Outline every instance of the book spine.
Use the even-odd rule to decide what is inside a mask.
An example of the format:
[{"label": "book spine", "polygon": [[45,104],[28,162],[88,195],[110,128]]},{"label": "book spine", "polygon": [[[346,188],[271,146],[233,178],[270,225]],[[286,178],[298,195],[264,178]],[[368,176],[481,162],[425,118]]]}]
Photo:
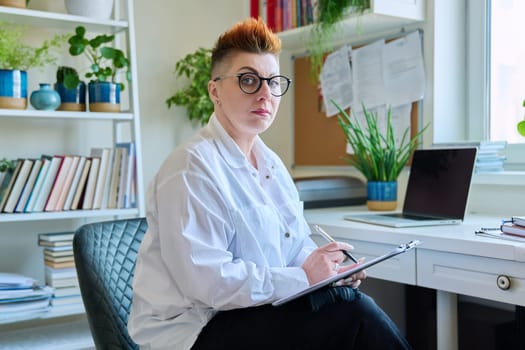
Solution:
[{"label": "book spine", "polygon": [[23,162],[20,160],[18,160],[16,166],[14,170],[11,174],[7,174],[5,179],[4,180],[0,189],[0,212],[4,210],[3,209],[8,199],[22,165]]},{"label": "book spine", "polygon": [[253,18],[257,19],[259,16],[259,0],[250,0],[250,16]]},{"label": "book spine", "polygon": [[3,211],[9,213],[13,213],[22,193],[22,191],[26,183],[30,173],[33,165],[33,161],[29,159],[23,159],[19,161],[23,163],[22,164],[18,174],[8,198]]}]

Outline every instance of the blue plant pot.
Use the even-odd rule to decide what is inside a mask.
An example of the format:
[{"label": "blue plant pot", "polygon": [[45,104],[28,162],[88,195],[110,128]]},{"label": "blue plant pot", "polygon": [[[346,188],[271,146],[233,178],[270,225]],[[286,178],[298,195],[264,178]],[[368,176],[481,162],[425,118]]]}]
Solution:
[{"label": "blue plant pot", "polygon": [[367,205],[368,209],[373,210],[395,210],[397,206],[397,181],[367,181]]},{"label": "blue plant pot", "polygon": [[27,72],[19,70],[8,70],[0,69],[0,108],[15,109],[25,109],[27,106]]},{"label": "blue plant pot", "polygon": [[86,84],[80,81],[76,88],[70,89],[66,88],[63,83],[56,83],[54,87],[59,94],[61,99],[61,103],[58,109],[68,111],[86,111]]},{"label": "blue plant pot", "polygon": [[88,84],[89,106],[89,110],[93,112],[120,112],[120,85],[115,83],[105,82],[91,82]]},{"label": "blue plant pot", "polygon": [[53,88],[52,90],[51,84],[45,83],[39,83],[40,89],[32,92],[30,98],[30,102],[33,107],[38,110],[56,110],[61,103],[60,96]]}]

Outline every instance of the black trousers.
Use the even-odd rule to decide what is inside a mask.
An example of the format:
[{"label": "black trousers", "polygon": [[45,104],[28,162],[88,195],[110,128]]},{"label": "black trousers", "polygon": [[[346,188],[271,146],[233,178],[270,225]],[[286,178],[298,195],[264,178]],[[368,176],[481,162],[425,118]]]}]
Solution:
[{"label": "black trousers", "polygon": [[410,349],[409,345],[391,319],[377,305],[372,298],[358,291],[358,297],[351,300],[338,300],[327,303],[313,312],[308,296],[278,307],[267,305],[219,312],[202,330],[192,350],[217,350],[221,349],[236,350],[251,350],[255,349],[274,350],[313,350],[376,349],[381,350]]}]

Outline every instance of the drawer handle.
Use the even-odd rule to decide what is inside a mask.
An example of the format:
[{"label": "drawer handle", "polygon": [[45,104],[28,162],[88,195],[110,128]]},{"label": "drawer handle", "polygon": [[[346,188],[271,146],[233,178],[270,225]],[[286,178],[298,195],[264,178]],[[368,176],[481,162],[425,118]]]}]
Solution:
[{"label": "drawer handle", "polygon": [[511,282],[510,278],[506,275],[499,275],[497,278],[497,286],[502,290],[508,290],[511,286]]}]

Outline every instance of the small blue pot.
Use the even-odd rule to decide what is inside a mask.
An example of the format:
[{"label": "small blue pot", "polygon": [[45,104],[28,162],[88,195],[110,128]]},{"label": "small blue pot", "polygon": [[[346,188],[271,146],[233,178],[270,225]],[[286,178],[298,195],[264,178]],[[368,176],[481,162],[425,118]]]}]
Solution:
[{"label": "small blue pot", "polygon": [[86,107],[86,84],[80,81],[76,88],[72,89],[66,88],[63,83],[55,83],[54,88],[59,94],[61,99],[61,103],[58,109],[60,110],[75,111],[85,111]]},{"label": "small blue pot", "polygon": [[367,207],[371,210],[392,210],[396,209],[397,203],[397,181],[367,181]]},{"label": "small blue pot", "polygon": [[39,83],[40,89],[32,92],[30,98],[30,102],[33,107],[38,110],[56,110],[61,102],[60,95],[55,90],[51,88],[51,84],[45,83]]},{"label": "small blue pot", "polygon": [[0,108],[19,109],[25,109],[27,106],[27,72],[20,70],[10,70],[0,69]]},{"label": "small blue pot", "polygon": [[120,85],[116,83],[106,82],[91,82],[88,84],[89,106],[90,111],[97,112],[120,112]]}]

